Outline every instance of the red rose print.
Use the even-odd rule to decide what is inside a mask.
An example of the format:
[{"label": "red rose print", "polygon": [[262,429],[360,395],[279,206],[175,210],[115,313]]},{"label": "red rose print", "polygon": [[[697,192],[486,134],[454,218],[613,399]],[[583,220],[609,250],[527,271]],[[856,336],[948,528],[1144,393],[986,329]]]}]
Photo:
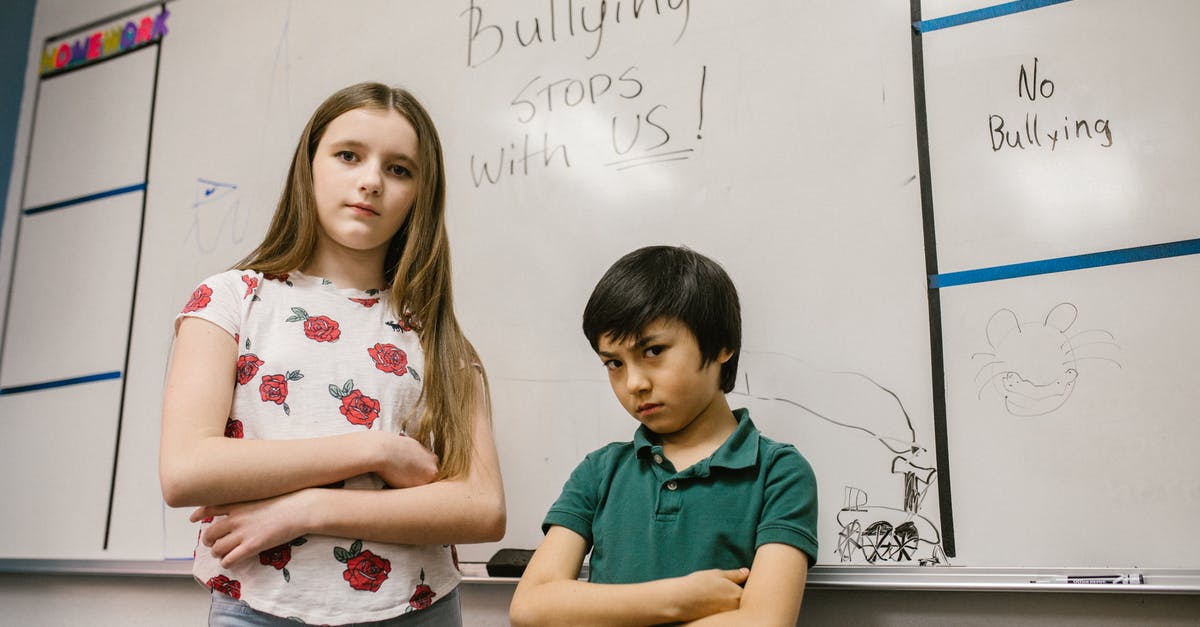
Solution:
[{"label": "red rose print", "polygon": [[436,595],[429,586],[420,583],[416,588],[409,602],[414,609],[420,610],[428,608],[432,604],[433,600]]},{"label": "red rose print", "polygon": [[259,368],[264,363],[256,355],[247,353],[239,357],[237,364],[237,382],[242,385],[249,383],[257,373]]},{"label": "red rose print", "polygon": [[290,543],[285,543],[259,553],[260,564],[274,567],[277,570],[283,570],[291,558],[291,547]]},{"label": "red rose print", "polygon": [[401,349],[391,344],[377,344],[367,350],[369,354],[374,361],[376,368],[384,372],[387,372],[402,376],[407,373],[407,368],[408,362],[406,353]]},{"label": "red rose print", "polygon": [[212,290],[206,284],[201,284],[193,293],[190,299],[183,309],[181,313],[188,313],[198,311],[204,309],[211,301]]},{"label": "red rose print", "polygon": [[367,550],[357,554],[347,560],[343,577],[354,590],[377,592],[383,582],[387,579],[391,569],[390,561]]},{"label": "red rose print", "polygon": [[433,602],[436,595],[429,586],[425,584],[425,573],[423,567],[420,572],[420,579],[421,583],[416,586],[414,591],[410,598],[409,603],[413,610],[422,610],[428,608]]},{"label": "red rose print", "polygon": [[318,342],[332,342],[337,340],[340,336],[340,330],[337,322],[325,316],[316,316],[307,318],[304,322],[305,336]]},{"label": "red rose print", "polygon": [[285,376],[277,374],[278,375],[263,375],[260,386],[260,397],[265,402],[273,402],[280,405],[285,403],[288,392],[288,385]]},{"label": "red rose print", "polygon": [[363,395],[361,391],[356,389],[342,398],[342,406],[339,410],[351,424],[364,425],[369,429],[379,414],[380,404],[378,400]]},{"label": "red rose print", "polygon": [[235,439],[241,439],[244,437],[243,424],[240,420],[236,420],[231,417],[229,417],[226,424],[224,434],[225,437]]},{"label": "red rose print", "polygon": [[226,575],[219,575],[207,581],[206,585],[211,589],[223,593],[236,599],[240,599],[240,582],[236,580],[230,580]]},{"label": "red rose print", "polygon": [[264,375],[261,380],[260,387],[260,397],[263,402],[273,402],[281,406],[286,414],[290,415],[290,408],[286,402],[289,381],[298,381],[304,377],[299,370],[291,370],[284,374]]},{"label": "red rose print", "polygon": [[305,334],[310,339],[320,342],[336,342],[340,336],[340,330],[338,322],[326,316],[310,316],[307,311],[299,307],[291,307],[293,315],[286,318],[286,322],[294,322],[303,321]]},{"label": "red rose print", "polygon": [[261,564],[265,566],[270,566],[277,570],[281,570],[285,581],[290,583],[290,573],[286,567],[292,558],[291,547],[296,546],[301,546],[307,542],[306,538],[300,537],[286,543],[277,546],[259,553],[259,559]]},{"label": "red rose print", "polygon": [[376,297],[377,298],[368,298],[364,299],[356,298],[349,298],[349,300],[362,305],[367,308],[369,308],[380,302],[380,298]]},{"label": "red rose print", "polygon": [[258,278],[247,275],[240,276],[245,284],[246,282],[247,288],[243,298],[248,297],[254,292],[258,285]]}]

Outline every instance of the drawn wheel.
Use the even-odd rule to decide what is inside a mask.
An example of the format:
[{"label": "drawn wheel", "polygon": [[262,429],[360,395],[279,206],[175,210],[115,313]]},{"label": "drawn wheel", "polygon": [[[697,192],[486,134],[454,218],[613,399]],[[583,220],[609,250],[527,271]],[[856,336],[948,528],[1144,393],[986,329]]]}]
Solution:
[{"label": "drawn wheel", "polygon": [[842,562],[850,561],[855,550],[861,548],[861,524],[858,520],[854,520],[843,527],[838,536],[838,540],[837,551]]},{"label": "drawn wheel", "polygon": [[893,534],[895,545],[894,559],[898,561],[911,561],[914,557],[919,544],[919,533],[915,525],[911,522],[905,522],[897,527]]},{"label": "drawn wheel", "polygon": [[875,563],[878,559],[889,560],[893,551],[892,534],[893,528],[891,524],[885,521],[878,521],[869,525],[862,535],[863,553],[869,563]]}]

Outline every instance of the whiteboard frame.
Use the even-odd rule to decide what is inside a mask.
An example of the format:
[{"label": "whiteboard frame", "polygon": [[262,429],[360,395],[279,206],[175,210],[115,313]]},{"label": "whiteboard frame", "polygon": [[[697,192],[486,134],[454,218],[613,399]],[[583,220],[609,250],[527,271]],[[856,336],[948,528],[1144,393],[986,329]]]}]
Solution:
[{"label": "whiteboard frame", "polygon": [[[1030,583],[1040,578],[1081,574],[1092,575],[1124,574],[1132,571],[1102,568],[1078,570],[1050,569],[955,567],[949,566],[923,567],[825,566],[817,565],[809,571],[806,588],[836,590],[894,590],[917,591],[1101,593],[1136,594],[1200,594],[1200,570],[1174,569],[1137,569],[1148,583],[1138,585]],[[192,577],[192,560],[73,560],[51,559],[0,559],[0,574],[35,574]],[[463,563],[464,583],[477,584],[515,585],[519,578],[503,577],[487,577],[482,563]]]}]

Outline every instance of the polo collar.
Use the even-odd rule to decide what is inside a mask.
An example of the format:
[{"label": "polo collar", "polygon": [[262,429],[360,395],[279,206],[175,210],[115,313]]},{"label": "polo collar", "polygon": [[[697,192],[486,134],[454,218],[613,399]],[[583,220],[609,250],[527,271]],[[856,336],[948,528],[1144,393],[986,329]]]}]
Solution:
[{"label": "polo collar", "polygon": [[[735,429],[721,446],[709,457],[696,463],[693,467],[701,477],[707,475],[708,468],[717,467],[731,469],[751,468],[757,464],[760,434],[751,420],[747,409],[740,408],[733,411],[737,424]],[[661,453],[661,446],[657,441],[659,437],[642,424],[635,433],[633,443],[637,457],[641,458]]]}]

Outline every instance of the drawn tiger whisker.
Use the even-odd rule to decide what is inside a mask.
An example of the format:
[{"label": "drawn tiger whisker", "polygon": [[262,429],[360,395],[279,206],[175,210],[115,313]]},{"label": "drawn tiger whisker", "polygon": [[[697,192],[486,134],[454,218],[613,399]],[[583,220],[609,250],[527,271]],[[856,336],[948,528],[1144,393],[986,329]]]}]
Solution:
[{"label": "drawn tiger whisker", "polygon": [[1123,366],[1117,361],[1109,358],[1096,356],[1083,356],[1081,357],[1077,357],[1071,360],[1072,361],[1063,362],[1063,365],[1071,365],[1078,361],[1091,360],[1105,361],[1115,365],[1119,368],[1123,369]]},{"label": "drawn tiger whisker", "polygon": [[1073,352],[1083,347],[1097,345],[1103,345],[1112,346],[1118,349],[1122,347],[1114,341],[1097,340],[1078,344],[1072,344],[1067,350]]},{"label": "drawn tiger whisker", "polygon": [[979,388],[977,395],[977,399],[982,399],[982,392],[987,388],[997,379],[1003,377],[1009,373],[1006,371],[1002,371],[993,375],[986,380]]},{"label": "drawn tiger whisker", "polygon": [[1069,336],[1066,342],[1072,342],[1084,336],[1091,334],[1101,334],[1111,340],[1115,340],[1115,336],[1111,333],[1103,329],[1088,329]]},{"label": "drawn tiger whisker", "polygon": [[978,383],[979,376],[983,374],[987,371],[989,367],[1005,364],[1007,362],[1001,361],[994,361],[989,363],[982,366],[975,376],[976,383]]}]

